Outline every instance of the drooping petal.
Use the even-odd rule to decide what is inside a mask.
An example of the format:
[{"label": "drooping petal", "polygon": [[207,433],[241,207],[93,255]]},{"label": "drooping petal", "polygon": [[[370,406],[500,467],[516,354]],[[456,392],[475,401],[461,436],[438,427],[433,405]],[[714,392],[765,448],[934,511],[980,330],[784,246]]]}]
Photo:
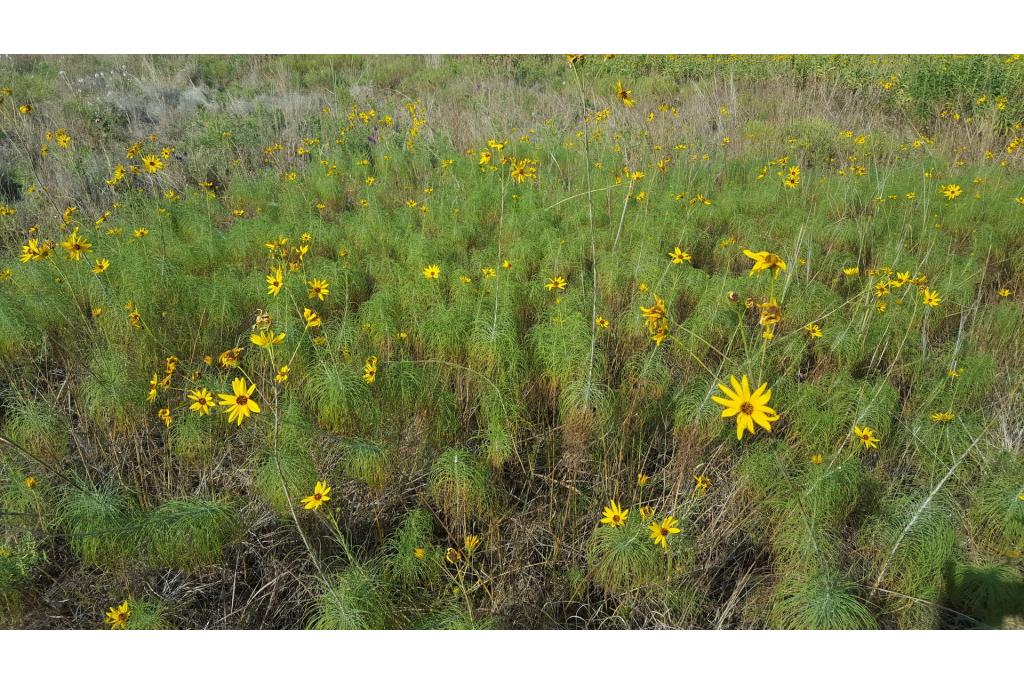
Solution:
[{"label": "drooping petal", "polygon": [[771,432],[771,424],[767,417],[764,413],[759,411],[755,411],[751,416],[752,420],[760,426],[767,431]]}]

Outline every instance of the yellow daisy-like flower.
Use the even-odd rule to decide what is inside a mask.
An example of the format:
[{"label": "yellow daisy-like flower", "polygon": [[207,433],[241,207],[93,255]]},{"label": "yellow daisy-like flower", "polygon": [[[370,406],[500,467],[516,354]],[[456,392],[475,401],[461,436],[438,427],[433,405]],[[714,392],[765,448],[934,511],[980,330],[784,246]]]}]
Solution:
[{"label": "yellow daisy-like flower", "polygon": [[275,296],[279,294],[283,286],[283,272],[280,267],[276,267],[272,272],[265,277],[268,287],[268,295]]},{"label": "yellow daisy-like flower", "polygon": [[702,493],[707,491],[712,484],[710,478],[702,474],[698,475],[694,475],[695,485],[695,490]]},{"label": "yellow daisy-like flower", "polygon": [[762,271],[771,270],[773,274],[773,277],[777,277],[779,272],[787,270],[786,264],[779,255],[767,251],[755,252],[748,249],[744,249],[743,254],[754,261],[749,275],[752,276]]},{"label": "yellow daisy-like flower", "polygon": [[683,264],[687,262],[692,262],[692,256],[688,253],[681,250],[680,246],[677,245],[668,255],[671,259],[673,264]]},{"label": "yellow daisy-like flower", "polygon": [[624,88],[621,81],[618,81],[616,87],[616,94],[624,106],[631,109],[635,103],[632,97],[632,90],[628,90]]},{"label": "yellow daisy-like flower", "polygon": [[640,307],[644,320],[645,327],[651,335],[651,339],[655,342],[656,346],[660,346],[669,333],[669,326],[667,318],[667,312],[664,301],[656,295],[654,296],[655,302],[649,307]]},{"label": "yellow daisy-like flower", "polygon": [[282,365],[279,369],[275,375],[274,380],[278,383],[283,383],[287,382],[290,369],[289,365]]},{"label": "yellow daisy-like flower", "polygon": [[944,411],[942,412],[933,413],[930,417],[931,421],[938,423],[943,423],[951,421],[957,416],[951,411]]},{"label": "yellow daisy-like flower", "polygon": [[30,261],[39,261],[48,257],[52,252],[52,242],[46,241],[40,244],[37,239],[30,239],[27,244],[22,246],[19,261],[23,263]]},{"label": "yellow daisy-like flower", "polygon": [[147,155],[142,158],[143,167],[148,174],[155,174],[164,167],[163,161],[158,157],[154,155]]},{"label": "yellow daisy-like flower", "polygon": [[606,318],[602,316],[598,316],[595,320],[595,324],[600,328],[605,329],[609,329],[610,323]]},{"label": "yellow daisy-like flower", "polygon": [[804,330],[810,338],[818,338],[822,337],[822,331],[819,325],[812,323],[810,323],[804,326]]},{"label": "yellow daisy-like flower", "polygon": [[318,313],[308,308],[303,308],[303,318],[307,329],[321,326],[322,320]]},{"label": "yellow daisy-like flower", "polygon": [[212,394],[205,388],[201,388],[193,391],[188,394],[188,399],[193,401],[190,407],[191,411],[204,415],[209,415],[214,404],[214,400]]},{"label": "yellow daisy-like flower", "polygon": [[654,544],[659,545],[664,549],[667,549],[668,538],[672,535],[678,534],[682,531],[677,526],[678,521],[672,516],[668,516],[660,522],[653,522],[648,527],[650,531],[650,537]]},{"label": "yellow daisy-like flower", "polygon": [[603,517],[600,522],[614,528],[624,525],[628,519],[629,509],[622,510],[614,499],[612,499],[609,506],[604,508],[602,512]]},{"label": "yellow daisy-like flower", "polygon": [[169,408],[161,408],[157,413],[158,417],[163,421],[166,427],[170,427],[173,421],[173,417]]},{"label": "yellow daisy-like flower", "polygon": [[522,159],[518,160],[513,160],[510,170],[510,175],[516,183],[520,184],[528,180],[537,178],[536,167],[531,166],[533,160],[527,159]]},{"label": "yellow daisy-like flower", "polygon": [[440,267],[434,263],[423,268],[422,273],[423,277],[429,280],[438,280],[440,275]]},{"label": "yellow daisy-like flower", "polygon": [[256,389],[255,384],[247,386],[245,379],[237,376],[232,382],[232,394],[219,393],[220,404],[227,408],[223,410],[227,415],[228,424],[234,422],[240,426],[243,420],[252,414],[261,412],[257,403],[253,401],[252,396]]},{"label": "yellow daisy-like flower", "polygon": [[557,290],[564,291],[568,281],[563,276],[554,276],[556,277],[549,278],[545,288],[551,291]]},{"label": "yellow daisy-like flower", "polygon": [[376,356],[372,355],[365,359],[363,370],[363,379],[366,384],[372,384],[376,378],[378,360]]},{"label": "yellow daisy-like flower", "polygon": [[252,343],[258,346],[266,348],[280,344],[286,336],[284,332],[275,334],[271,329],[264,331],[260,331],[251,335],[250,339]]},{"label": "yellow daisy-like flower", "polygon": [[864,449],[876,449],[879,442],[878,438],[876,437],[872,428],[866,426],[862,427],[855,425],[853,431],[857,438],[859,438]]},{"label": "yellow daisy-like flower", "polygon": [[159,383],[158,374],[154,373],[149,383],[149,390],[147,396],[147,401],[151,403],[156,400],[158,389]]},{"label": "yellow daisy-like flower", "polygon": [[770,301],[758,305],[760,309],[759,325],[767,327],[776,325],[782,321],[782,310],[775,297],[773,296]]},{"label": "yellow daisy-like flower", "polygon": [[771,398],[771,390],[767,388],[766,382],[751,393],[748,378],[745,374],[740,382],[732,375],[730,379],[731,389],[721,384],[717,386],[727,397],[714,396],[710,399],[726,408],[722,411],[721,418],[737,417],[737,440],[742,439],[744,432],[749,431],[752,435],[756,433],[755,424],[767,431],[771,432],[771,424],[780,418],[776,411],[767,405]]},{"label": "yellow daisy-like flower", "polygon": [[468,555],[472,555],[475,550],[480,544],[480,537],[474,534],[472,535],[465,536],[464,541],[464,548]]},{"label": "yellow daisy-like flower", "polygon": [[309,288],[308,295],[310,299],[317,299],[323,302],[329,294],[329,284],[327,280],[321,279],[312,279],[308,284]]},{"label": "yellow daisy-like flower", "polygon": [[222,352],[218,357],[219,363],[226,368],[231,368],[237,366],[240,357],[243,351],[239,346]]},{"label": "yellow daisy-like flower", "polygon": [[126,629],[131,614],[127,600],[116,607],[110,607],[107,611],[105,617],[104,622],[110,625],[111,629]]},{"label": "yellow daisy-like flower", "polygon": [[68,238],[60,244],[68,251],[68,258],[77,261],[81,259],[82,255],[92,251],[92,245],[83,237],[78,235],[78,228],[76,227]]},{"label": "yellow daisy-like flower", "polygon": [[110,261],[104,258],[99,259],[95,260],[91,269],[92,273],[97,274],[101,274],[108,270],[110,266]]},{"label": "yellow daisy-like flower", "polygon": [[330,500],[329,494],[332,489],[323,481],[317,481],[315,485],[313,494],[302,499],[301,502],[305,505],[305,509],[310,510],[316,510],[325,503]]},{"label": "yellow daisy-like flower", "polygon": [[1007,288],[1002,288],[997,291],[997,295],[1002,298],[1012,297],[1013,291]]},{"label": "yellow daisy-like flower", "polygon": [[962,194],[962,188],[956,184],[950,184],[940,187],[941,193],[949,200],[954,200]]},{"label": "yellow daisy-like flower", "polygon": [[929,290],[928,288],[924,288],[922,292],[922,299],[925,304],[930,307],[937,307],[942,302],[941,298],[937,292]]}]

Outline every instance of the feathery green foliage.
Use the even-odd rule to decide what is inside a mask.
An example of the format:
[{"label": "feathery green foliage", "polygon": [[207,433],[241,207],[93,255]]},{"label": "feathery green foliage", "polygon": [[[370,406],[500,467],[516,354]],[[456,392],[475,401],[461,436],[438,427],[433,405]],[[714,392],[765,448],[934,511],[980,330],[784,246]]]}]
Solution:
[{"label": "feathery green foliage", "polygon": [[[880,55],[352,56],[138,56],[113,70],[110,56],[8,58],[0,62],[0,148],[0,588],[4,625],[91,627],[116,592],[130,599],[129,627],[508,628],[963,628],[1009,626],[1018,620],[1019,561],[1024,549],[1022,349],[1024,60],[1004,55]],[[611,499],[631,512],[621,526],[600,511]],[[670,512],[678,521],[662,547],[660,524]]]}]

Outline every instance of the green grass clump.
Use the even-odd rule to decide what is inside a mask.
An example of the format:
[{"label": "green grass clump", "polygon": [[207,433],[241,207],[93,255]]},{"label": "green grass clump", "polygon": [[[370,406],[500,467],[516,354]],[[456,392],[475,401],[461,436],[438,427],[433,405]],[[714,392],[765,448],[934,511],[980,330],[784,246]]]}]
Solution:
[{"label": "green grass clump", "polygon": [[353,440],[345,444],[343,448],[342,467],[345,474],[350,478],[361,481],[373,488],[383,488],[388,482],[390,475],[391,459],[385,448],[378,444],[363,440]]},{"label": "green grass clump", "polygon": [[491,504],[487,466],[480,460],[479,456],[465,449],[449,448],[441,452],[434,460],[431,466],[428,485],[431,496],[435,503],[439,507],[452,519],[463,520],[467,517],[481,516]]},{"label": "green grass clump", "polygon": [[993,565],[977,566],[957,564],[947,570],[947,600],[952,608],[966,614],[976,620],[980,627],[1000,628],[1008,618],[1019,618],[1024,612],[1024,577],[1016,567],[1005,565]]},{"label": "green grass clump", "polygon": [[595,582],[610,592],[621,592],[653,582],[664,567],[660,548],[651,544],[646,527],[641,522],[637,512],[629,516],[625,525],[617,527],[603,526],[594,530],[589,547],[589,561]]},{"label": "green grass clump", "polygon": [[74,487],[67,486],[61,499],[58,517],[71,549],[88,565],[104,568],[115,568],[119,565],[138,558],[141,553],[145,520],[133,498],[123,490],[115,488],[102,488],[78,482]]},{"label": "green grass clump", "polygon": [[3,429],[4,435],[35,458],[55,467],[68,454],[68,423],[65,417],[49,403],[43,400],[24,400],[13,404]]},{"label": "green grass clump", "polygon": [[975,492],[969,514],[983,540],[991,545],[992,551],[998,554],[1014,554],[1024,551],[1024,469],[1016,458],[1008,453],[998,453],[996,460],[983,476],[983,483]]},{"label": "green grass clump", "polygon": [[318,478],[318,473],[313,463],[306,454],[296,451],[282,450],[275,454],[267,453],[260,457],[261,461],[255,473],[254,480],[256,491],[267,500],[275,511],[282,515],[286,515],[291,511],[291,507],[301,508],[300,499],[311,492]]},{"label": "green grass clump", "polygon": [[238,512],[231,502],[223,499],[192,498],[165,502],[146,514],[145,527],[145,541],[150,563],[159,566],[173,567],[189,570],[214,563],[222,557],[226,547],[236,539],[239,529]]},{"label": "green grass clump", "polygon": [[30,535],[4,535],[0,540],[0,617],[13,621],[23,608],[22,596],[29,587],[32,575],[38,565],[45,560],[45,552],[39,550],[36,540]]},{"label": "green grass clump", "polygon": [[310,629],[325,630],[365,630],[389,628],[389,617],[391,613],[386,587],[380,578],[368,569],[358,566],[353,566],[332,578],[323,586],[316,600],[316,612],[307,624]]},{"label": "green grass clump", "polygon": [[319,423],[325,428],[337,432],[363,429],[370,418],[370,390],[356,370],[335,364],[324,364],[313,368],[305,386],[306,400]]},{"label": "green grass clump", "polygon": [[395,582],[406,587],[432,587],[439,579],[443,562],[443,552],[439,546],[433,543],[433,522],[428,512],[423,509],[413,509],[405,518],[387,543],[389,558],[390,573]]},{"label": "green grass clump", "polygon": [[173,628],[167,617],[167,608],[160,602],[152,600],[138,600],[128,599],[130,613],[125,630],[165,630]]},{"label": "green grass clump", "polygon": [[823,571],[808,577],[796,577],[784,581],[777,590],[777,600],[771,612],[771,626],[777,629],[815,630],[845,630],[874,629],[878,627],[876,622],[864,601],[858,596],[856,585],[835,572]]}]

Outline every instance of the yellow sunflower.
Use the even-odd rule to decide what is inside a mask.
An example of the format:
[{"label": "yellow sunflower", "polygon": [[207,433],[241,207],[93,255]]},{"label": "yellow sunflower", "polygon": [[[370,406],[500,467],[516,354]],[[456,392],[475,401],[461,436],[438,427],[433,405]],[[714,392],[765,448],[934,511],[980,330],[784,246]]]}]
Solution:
[{"label": "yellow sunflower", "polygon": [[276,267],[271,273],[266,276],[266,280],[268,287],[268,295],[275,296],[279,294],[283,285],[283,272],[280,267]]},{"label": "yellow sunflower", "polygon": [[743,254],[754,261],[749,275],[752,276],[762,271],[771,270],[773,274],[773,277],[777,277],[780,271],[786,271],[787,268],[785,263],[779,255],[767,251],[755,252],[748,249],[744,249]]},{"label": "yellow sunflower", "polygon": [[131,613],[127,600],[116,607],[111,607],[107,610],[104,622],[110,625],[111,629],[126,629]]},{"label": "yellow sunflower", "polygon": [[313,279],[308,283],[309,287],[308,295],[311,300],[315,298],[323,302],[329,294],[329,284],[327,280],[321,279]]},{"label": "yellow sunflower", "polygon": [[603,517],[600,522],[608,525],[614,528],[624,525],[628,519],[629,509],[622,510],[616,501],[612,499],[609,506],[604,508],[602,513]]},{"label": "yellow sunflower", "polygon": [[668,540],[670,535],[678,534],[682,531],[677,526],[678,521],[672,516],[668,516],[660,522],[652,522],[648,527],[650,531],[650,537],[654,544],[662,546],[663,549],[667,549]]},{"label": "yellow sunflower", "polygon": [[244,378],[236,377],[232,382],[232,394],[219,393],[220,404],[228,408],[223,410],[228,416],[228,423],[236,422],[240,426],[243,420],[252,414],[261,412],[258,404],[252,400],[252,395],[256,389],[255,384],[248,386]]},{"label": "yellow sunflower", "polygon": [[214,404],[213,395],[205,388],[201,388],[193,391],[188,394],[188,399],[193,401],[190,407],[191,411],[204,415],[209,415]]},{"label": "yellow sunflower", "polygon": [[756,433],[755,424],[767,431],[771,432],[771,424],[780,418],[776,411],[767,405],[771,398],[771,391],[765,382],[752,393],[750,390],[748,378],[745,374],[740,382],[732,375],[730,379],[731,389],[721,384],[717,386],[727,397],[712,396],[712,400],[726,408],[721,413],[722,418],[737,417],[737,440],[741,439],[745,431],[749,431],[752,435]]},{"label": "yellow sunflower", "polygon": [[313,494],[302,499],[301,502],[305,505],[305,509],[310,510],[316,510],[326,502],[330,500],[329,494],[332,489],[323,481],[317,481],[315,485]]}]

